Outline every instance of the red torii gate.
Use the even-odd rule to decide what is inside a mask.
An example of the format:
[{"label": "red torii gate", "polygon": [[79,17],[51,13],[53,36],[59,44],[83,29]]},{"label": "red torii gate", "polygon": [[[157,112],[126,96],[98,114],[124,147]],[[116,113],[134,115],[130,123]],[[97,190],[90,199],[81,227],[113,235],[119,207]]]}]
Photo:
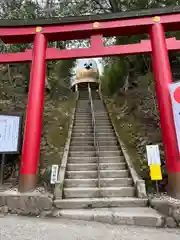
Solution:
[{"label": "red torii gate", "polygon": [[[33,190],[36,185],[36,178],[40,148],[40,142],[42,126],[42,121],[46,65],[46,60],[92,57],[146,53],[152,53],[153,68],[155,77],[156,92],[162,130],[162,136],[164,145],[168,175],[169,193],[173,196],[180,198],[180,155],[178,149],[177,141],[168,86],[172,81],[172,77],[168,55],[168,50],[180,50],[180,42],[174,38],[165,39],[165,31],[180,30],[180,7],[172,9],[151,9],[151,14],[147,11],[142,11],[139,15],[135,12],[90,16],[67,18],[60,20],[41,20],[24,22],[17,20],[0,20],[0,37],[4,43],[21,43],[34,42],[33,50],[28,50],[23,53],[18,53],[0,54],[0,63],[32,61],[28,102],[27,109],[21,165],[19,190],[22,192]],[[119,36],[137,34],[143,34],[147,32],[150,36],[150,40],[144,40],[137,44],[104,47],[103,43],[103,37],[114,36]],[[87,49],[58,50],[54,48],[47,48],[47,42],[50,41],[80,39],[87,39],[89,37],[91,41],[91,47]]]}]

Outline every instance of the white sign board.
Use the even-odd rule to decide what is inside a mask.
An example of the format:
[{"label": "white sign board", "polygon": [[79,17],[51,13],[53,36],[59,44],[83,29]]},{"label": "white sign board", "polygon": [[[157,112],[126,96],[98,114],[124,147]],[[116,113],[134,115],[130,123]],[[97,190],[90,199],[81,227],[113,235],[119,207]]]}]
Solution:
[{"label": "white sign board", "polygon": [[7,152],[16,152],[18,151],[19,137],[20,117],[18,116],[0,115],[0,153]]},{"label": "white sign board", "polygon": [[51,184],[55,184],[57,181],[58,176],[58,172],[59,166],[57,165],[52,165],[51,174]]},{"label": "white sign board", "polygon": [[160,157],[159,146],[157,145],[146,145],[147,156],[148,160],[148,166],[155,164],[157,164],[161,165]]},{"label": "white sign board", "polygon": [[179,153],[180,151],[180,82],[178,82],[170,84],[169,89],[170,89],[170,93],[172,104],[173,113],[175,126],[177,139],[178,143]]}]

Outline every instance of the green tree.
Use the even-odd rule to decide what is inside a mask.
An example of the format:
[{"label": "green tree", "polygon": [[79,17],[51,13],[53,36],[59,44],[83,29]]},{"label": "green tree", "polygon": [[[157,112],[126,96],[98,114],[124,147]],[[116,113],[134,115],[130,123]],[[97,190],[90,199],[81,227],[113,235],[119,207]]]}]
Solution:
[{"label": "green tree", "polygon": [[[149,9],[159,7],[176,6],[180,4],[180,0],[112,0],[53,0],[43,0],[40,5],[37,0],[18,0],[14,1],[10,0],[5,0],[0,2],[0,18],[7,19],[27,19],[50,18],[62,17],[64,16],[96,14],[110,12],[114,13],[117,12],[121,12],[133,10]],[[150,66],[150,58],[147,56],[140,55],[136,56],[128,56],[125,58],[121,58],[121,62],[116,57],[117,65],[120,64],[119,69],[121,69],[124,65],[123,61],[125,61],[125,65],[130,67],[126,68],[134,68],[134,71],[145,73]],[[53,73],[55,70],[60,77],[65,79],[63,81],[68,81],[69,77],[69,71],[70,73],[73,66],[73,61],[69,61],[59,61],[54,64],[49,62],[47,65],[47,79],[50,80]],[[79,41],[69,41],[63,42],[49,43],[49,47],[65,48],[68,46],[80,47],[84,43],[87,47],[90,41]],[[141,36],[121,37],[116,37],[116,44],[128,44],[138,42],[142,39],[146,38],[149,36],[139,35]],[[33,44],[17,45],[10,45],[3,49],[3,44],[0,44],[0,48],[1,52],[4,51],[14,52],[18,51],[22,51],[27,48],[31,48]],[[26,74],[28,69],[28,65],[26,68]],[[27,74],[27,79],[29,78],[29,74]],[[177,36],[180,34],[176,33],[175,35]]]}]

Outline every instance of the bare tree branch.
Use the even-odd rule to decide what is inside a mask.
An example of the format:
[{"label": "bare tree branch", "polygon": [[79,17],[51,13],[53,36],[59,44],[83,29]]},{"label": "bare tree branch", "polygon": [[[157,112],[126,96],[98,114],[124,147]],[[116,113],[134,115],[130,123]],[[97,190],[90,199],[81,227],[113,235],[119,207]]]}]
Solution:
[{"label": "bare tree branch", "polygon": [[95,3],[99,5],[101,9],[102,9],[106,12],[110,12],[110,9],[107,10],[100,2],[99,0],[94,0]]}]

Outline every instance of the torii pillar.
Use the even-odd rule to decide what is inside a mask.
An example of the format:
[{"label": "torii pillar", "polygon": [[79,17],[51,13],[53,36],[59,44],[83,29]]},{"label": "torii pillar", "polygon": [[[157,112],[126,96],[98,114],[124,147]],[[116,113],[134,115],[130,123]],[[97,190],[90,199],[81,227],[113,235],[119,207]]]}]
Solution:
[{"label": "torii pillar", "polygon": [[172,82],[172,76],[169,59],[164,29],[163,25],[160,22],[160,17],[154,17],[155,22],[151,27],[150,34],[152,49],[152,56],[153,68],[155,79],[156,96],[160,115],[160,119],[162,132],[162,138],[164,146],[166,160],[166,164],[168,172],[168,193],[173,197],[180,198],[180,156],[178,148],[177,140],[174,121],[173,116],[172,106],[170,96],[169,86]]},{"label": "torii pillar", "polygon": [[22,153],[22,157],[20,173],[19,191],[24,192],[31,191],[35,189],[37,180],[37,174],[39,162],[40,144],[42,129],[43,108],[44,100],[45,79],[46,71],[46,54],[47,42],[46,38],[42,32],[42,28],[37,26],[36,30],[36,34],[34,39],[34,43],[32,61],[30,81],[27,110],[26,113],[26,120],[24,134],[24,139]]}]

